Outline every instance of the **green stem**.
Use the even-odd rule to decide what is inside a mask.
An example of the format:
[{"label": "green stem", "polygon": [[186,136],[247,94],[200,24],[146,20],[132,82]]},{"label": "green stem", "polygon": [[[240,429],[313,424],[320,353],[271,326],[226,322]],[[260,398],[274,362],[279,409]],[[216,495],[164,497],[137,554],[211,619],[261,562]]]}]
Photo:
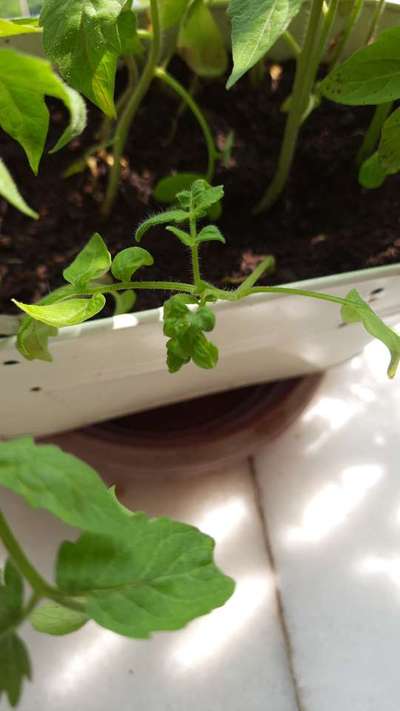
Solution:
[{"label": "green stem", "polygon": [[358,21],[364,5],[364,0],[355,0],[351,12],[348,16],[344,28],[340,34],[335,48],[330,61],[330,69],[332,70],[340,61],[349,39],[354,28]]},{"label": "green stem", "polygon": [[197,231],[196,218],[193,212],[193,197],[191,194],[190,217],[190,233],[192,245],[191,248],[191,256],[193,276],[194,283],[195,289],[200,289],[202,283],[200,271],[199,254],[198,246],[196,242],[197,235]]},{"label": "green stem", "polygon": [[207,121],[199,106],[192,96],[180,83],[161,67],[157,67],[154,72],[155,76],[164,82],[179,95],[191,111],[196,119],[203,133],[208,153],[208,162],[206,180],[211,183],[213,179],[215,170],[215,161],[217,152],[211,130]]},{"label": "green stem", "polygon": [[108,217],[110,213],[116,197],[121,171],[121,159],[132,122],[138,109],[150,86],[158,60],[160,51],[160,36],[161,38],[159,15],[158,0],[150,0],[151,17],[153,29],[153,39],[150,47],[146,64],[142,74],[138,82],[117,123],[113,146],[113,156],[114,162],[109,176],[109,180],[105,197],[101,212],[103,216]]},{"label": "green stem", "polygon": [[304,110],[308,104],[310,91],[314,80],[310,75],[310,64],[312,60],[314,51],[318,41],[322,14],[323,0],[313,0],[312,7],[303,48],[297,62],[296,72],[291,100],[277,169],[273,179],[254,211],[258,213],[272,206],[280,195],[287,181],[294,156]]},{"label": "green stem", "polygon": [[31,601],[33,605],[33,599],[39,599],[44,597],[55,601],[65,606],[75,610],[84,611],[84,605],[65,595],[56,588],[52,587],[41,575],[31,563],[19,544],[1,511],[0,512],[0,539],[16,567],[24,578],[32,588],[34,595]]},{"label": "green stem", "polygon": [[282,39],[284,40],[296,59],[298,59],[301,53],[301,47],[300,45],[295,38],[289,31],[285,31],[282,35]]},{"label": "green stem", "polygon": [[391,110],[394,102],[388,102],[377,106],[376,107],[373,116],[363,140],[363,142],[358,152],[356,160],[357,165],[360,166],[368,158],[373,154],[380,137],[383,124]]},{"label": "green stem", "polygon": [[126,282],[119,282],[114,284],[94,286],[86,288],[84,292],[72,292],[68,296],[68,298],[77,296],[78,295],[92,295],[98,293],[110,293],[122,290],[151,290],[174,291],[192,293],[196,290],[193,285],[187,283],[162,281],[128,281]]},{"label": "green stem", "polygon": [[385,4],[385,0],[379,0],[376,6],[368,33],[366,41],[367,45],[371,43],[375,40],[379,26],[380,21],[384,10]]},{"label": "green stem", "polygon": [[342,305],[351,304],[351,300],[324,293],[305,290],[301,289],[286,287],[253,287],[249,293],[251,294],[262,293],[272,293],[302,296],[322,300]]}]

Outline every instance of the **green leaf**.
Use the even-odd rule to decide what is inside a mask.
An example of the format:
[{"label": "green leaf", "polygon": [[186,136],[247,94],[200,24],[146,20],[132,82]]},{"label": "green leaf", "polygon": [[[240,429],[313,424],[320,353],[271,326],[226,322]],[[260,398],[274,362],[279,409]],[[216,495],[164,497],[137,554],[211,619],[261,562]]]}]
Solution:
[{"label": "green leaf", "polygon": [[105,297],[101,294],[96,294],[89,298],[74,298],[49,305],[31,305],[12,300],[18,307],[34,319],[50,326],[57,328],[79,324],[91,318],[102,310],[105,304]]},{"label": "green leaf", "polygon": [[225,239],[217,226],[213,225],[208,225],[203,227],[197,237],[195,241],[199,244],[205,242],[213,241],[217,241],[221,242],[225,244]]},{"label": "green leaf", "polygon": [[400,170],[400,109],[395,109],[386,120],[383,125],[381,137],[378,148],[379,159],[387,175],[394,174]]},{"label": "green leaf", "polygon": [[159,0],[159,4],[160,24],[162,31],[168,30],[175,26],[179,25],[185,13],[189,3],[189,0]]},{"label": "green leaf", "polygon": [[86,122],[86,111],[84,103],[80,96],[65,84],[53,71],[50,63],[43,59],[22,54],[10,49],[0,49],[0,125],[3,130],[20,143],[27,155],[32,170],[37,173],[40,159],[44,149],[49,123],[49,113],[45,103],[45,96],[51,96],[61,100],[70,112],[70,123],[58,141],[53,150],[58,150],[84,129]]},{"label": "green leaf", "polygon": [[8,630],[19,624],[22,612],[23,598],[23,582],[20,574],[11,561],[7,560],[5,567],[2,582],[0,579],[0,637]]},{"label": "green leaf", "polygon": [[43,29],[43,43],[47,56],[56,63],[62,75],[71,86],[81,92],[101,109],[109,117],[115,117],[114,88],[118,57],[129,49],[129,32],[133,38],[136,27],[133,12],[122,12],[126,0],[45,0],[40,19]]},{"label": "green leaf", "polygon": [[57,335],[58,331],[57,329],[35,320],[29,317],[25,317],[22,321],[17,334],[17,347],[20,353],[28,360],[33,360],[37,359],[47,362],[52,362],[52,358],[48,348],[48,339]]},{"label": "green leaf", "polygon": [[189,216],[188,213],[180,209],[173,209],[175,210],[170,210],[154,215],[143,222],[136,231],[135,238],[138,243],[147,231],[154,226],[165,224],[171,222],[180,223],[189,220]]},{"label": "green leaf", "polygon": [[86,614],[66,608],[55,602],[47,602],[34,610],[30,617],[30,621],[34,629],[39,632],[51,635],[60,636],[66,635],[79,630],[87,623],[88,619]]},{"label": "green leaf", "polygon": [[194,241],[190,235],[182,230],[178,228],[171,226],[167,226],[167,231],[168,231],[175,235],[181,242],[181,243],[190,248],[194,245]]},{"label": "green leaf", "polygon": [[202,0],[195,0],[190,5],[180,29],[178,40],[178,51],[193,72],[202,77],[213,77],[220,76],[226,72],[228,60],[227,54],[222,35],[209,9]]},{"label": "green leaf", "polygon": [[177,194],[177,199],[181,207],[194,212],[197,217],[204,216],[209,208],[221,200],[224,194],[224,190],[222,185],[213,187],[209,185],[207,181],[203,179],[197,179],[192,185],[190,190],[183,191]]},{"label": "green leaf", "polygon": [[161,179],[156,185],[153,191],[154,198],[161,203],[170,204],[174,202],[178,193],[183,190],[188,190],[195,180],[203,178],[202,175],[195,173],[185,173],[181,172]]},{"label": "green leaf", "polygon": [[63,272],[63,276],[66,281],[76,286],[81,287],[91,281],[99,278],[109,271],[111,264],[111,256],[100,234],[95,233],[74,260]]},{"label": "green leaf", "polygon": [[14,20],[9,20],[4,18],[0,18],[0,38],[6,37],[15,36],[23,34],[27,34],[36,33],[41,31],[36,20],[32,21],[19,22]]},{"label": "green leaf", "polygon": [[21,695],[24,678],[31,679],[31,669],[29,657],[25,645],[19,637],[15,633],[11,633],[0,636],[0,702],[4,693],[8,698],[9,704],[13,707],[17,706]]},{"label": "green leaf", "polygon": [[194,618],[207,613],[224,603],[233,594],[234,582],[222,574],[213,562],[214,541],[193,527],[164,518],[151,519],[144,514],[137,514],[128,519],[124,540],[84,533],[76,543],[65,542],[60,548],[56,568],[57,586],[67,594],[85,594],[87,614],[100,625],[120,634],[137,638],[147,638],[155,631],[179,629]]},{"label": "green leaf", "polygon": [[124,535],[128,515],[109,491],[94,469],[82,461],[52,445],[37,445],[29,436],[11,441],[0,442],[0,484],[20,496],[32,507],[45,509],[69,525],[88,531],[105,534]]},{"label": "green leaf", "polygon": [[361,322],[368,333],[382,342],[389,349],[391,358],[388,370],[388,376],[393,379],[400,361],[400,337],[394,330],[387,326],[362,298],[356,289],[352,289],[345,298],[353,303],[342,306],[341,313],[342,319],[347,323]]},{"label": "green leaf", "polygon": [[0,195],[16,208],[29,217],[37,220],[39,217],[38,213],[31,209],[20,193],[12,177],[3,161],[0,158]]},{"label": "green leaf", "polygon": [[111,270],[114,277],[118,280],[124,282],[130,281],[135,272],[141,268],[141,267],[153,265],[154,260],[151,254],[146,250],[139,247],[130,247],[119,252],[115,257],[112,263]]},{"label": "green leaf", "polygon": [[242,76],[262,58],[286,29],[295,15],[299,12],[303,0],[247,0],[231,0],[229,6],[229,13],[232,25],[232,49],[234,66],[227,83],[227,89],[231,88]]},{"label": "green leaf", "polygon": [[194,299],[185,295],[175,295],[164,303],[164,335],[168,337],[167,348],[167,362],[168,368],[171,373],[177,372],[180,368],[191,360],[201,368],[212,368],[216,366],[218,359],[218,349],[204,336],[203,331],[211,331],[215,326],[215,314],[206,306],[202,306],[194,310],[188,309],[188,304],[193,303]]},{"label": "green leaf", "polygon": [[112,292],[112,295],[115,301],[115,306],[113,314],[114,316],[129,313],[132,309],[136,301],[136,293],[132,290],[128,290],[123,292]]},{"label": "green leaf", "polygon": [[351,105],[377,105],[395,100],[400,97],[400,27],[395,27],[381,33],[374,43],[357,51],[341,65],[334,69],[320,84],[320,90],[324,96],[336,102]]},{"label": "green leaf", "polygon": [[358,179],[361,186],[370,189],[379,188],[383,183],[387,174],[381,162],[378,152],[376,152],[362,163],[359,170]]}]

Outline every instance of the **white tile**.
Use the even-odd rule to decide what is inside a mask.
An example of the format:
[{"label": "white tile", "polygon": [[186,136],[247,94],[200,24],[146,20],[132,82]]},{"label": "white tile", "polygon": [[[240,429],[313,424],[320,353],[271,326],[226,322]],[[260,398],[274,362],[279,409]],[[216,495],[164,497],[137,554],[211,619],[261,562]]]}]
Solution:
[{"label": "white tile", "polygon": [[256,459],[256,468],[269,535],[279,575],[285,614],[293,647],[294,667],[305,709],[315,711],[398,711],[400,694],[399,654],[400,646],[400,380],[389,382],[384,375],[387,357],[380,344],[374,343],[360,356],[327,374],[318,392],[302,417],[279,439],[266,448]]},{"label": "white tile", "polygon": [[[296,711],[285,650],[276,612],[274,581],[268,563],[251,481],[247,465],[239,465],[229,471],[183,481],[132,481],[125,492],[124,501],[129,507],[155,514],[166,514],[197,525],[217,539],[217,560],[222,569],[237,580],[237,591],[226,607],[194,622],[178,633],[157,635],[150,641],[132,641],[117,636],[91,624],[72,636],[61,639],[40,636],[28,628],[24,632],[34,657],[35,678],[33,685],[26,689],[20,711],[71,711],[72,707],[84,711],[136,710],[163,711],[227,711]],[[50,557],[63,536],[69,535],[69,531],[44,513],[28,511],[13,495],[2,493],[2,506],[16,525],[19,536],[42,570],[48,574]]]}]

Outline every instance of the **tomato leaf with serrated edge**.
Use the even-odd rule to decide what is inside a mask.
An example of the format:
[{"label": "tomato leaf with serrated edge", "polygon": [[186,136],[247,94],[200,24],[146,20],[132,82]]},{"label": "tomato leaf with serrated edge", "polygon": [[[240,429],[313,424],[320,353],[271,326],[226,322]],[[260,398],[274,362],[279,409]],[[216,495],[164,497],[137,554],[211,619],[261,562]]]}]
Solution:
[{"label": "tomato leaf with serrated edge", "polygon": [[147,638],[155,631],[179,629],[194,618],[207,613],[224,603],[233,594],[234,582],[222,574],[213,562],[214,541],[195,528],[166,518],[151,519],[144,514],[136,514],[128,520],[124,540],[84,533],[76,543],[65,542],[60,548],[56,566],[56,577],[59,588],[67,594],[81,594],[85,595],[87,614],[100,625],[120,634],[136,638]]},{"label": "tomato leaf with serrated edge", "polygon": [[345,298],[353,303],[342,305],[341,313],[343,321],[347,323],[361,322],[367,332],[382,342],[388,349],[390,353],[390,361],[388,369],[388,376],[393,379],[400,361],[400,336],[392,329],[386,325],[372,309],[362,298],[356,289],[352,289]]},{"label": "tomato leaf with serrated edge", "polygon": [[194,310],[188,308],[188,304],[193,303],[193,299],[184,295],[175,295],[164,303],[164,335],[168,337],[167,346],[167,365],[170,372],[174,373],[191,360],[200,367],[208,369],[215,367],[218,361],[218,348],[204,336],[203,331],[212,331],[215,325],[215,314],[206,306],[202,306]]}]

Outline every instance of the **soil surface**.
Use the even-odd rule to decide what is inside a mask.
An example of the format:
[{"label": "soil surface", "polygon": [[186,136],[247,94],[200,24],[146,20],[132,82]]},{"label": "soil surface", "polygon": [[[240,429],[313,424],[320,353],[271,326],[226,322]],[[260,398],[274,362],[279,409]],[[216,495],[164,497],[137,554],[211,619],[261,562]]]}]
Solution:
[{"label": "soil surface", "polygon": [[[380,189],[372,191],[362,190],[357,181],[354,159],[371,114],[371,108],[355,109],[325,102],[311,116],[304,126],[289,184],[282,198],[270,212],[254,218],[252,210],[272,175],[276,162],[285,119],[280,107],[290,91],[293,79],[293,65],[289,62],[280,69],[267,63],[264,81],[254,88],[248,78],[243,79],[229,92],[225,91],[224,80],[200,81],[195,96],[208,117],[220,148],[230,130],[235,132],[235,143],[229,167],[219,164],[215,181],[225,185],[224,210],[218,223],[227,240],[227,246],[212,242],[202,248],[202,276],[223,288],[236,284],[253,269],[260,255],[273,254],[277,261],[276,272],[266,280],[274,284],[396,262],[400,257],[400,176],[390,177]],[[99,215],[108,170],[106,153],[91,162],[90,169],[67,179],[62,177],[63,171],[93,143],[101,121],[100,113],[94,107],[89,107],[89,122],[84,134],[60,153],[43,157],[39,177],[32,176],[22,151],[16,143],[0,132],[0,156],[6,161],[26,199],[40,214],[40,221],[31,221],[0,199],[0,313],[14,313],[11,297],[27,302],[35,301],[62,282],[61,272],[95,230],[102,234],[112,253],[131,245],[135,227],[147,216],[161,208],[152,198],[152,187],[158,179],[175,171],[201,171],[205,169],[206,151],[199,127],[189,112],[185,111],[175,120],[178,102],[175,96],[155,82],[141,108],[130,135],[123,167],[123,179],[112,216],[107,222],[102,222]],[[155,267],[143,269],[142,278],[190,280],[190,268],[186,251],[172,235],[159,228],[146,234],[142,244],[155,256]],[[65,115],[59,105],[51,104],[50,146],[63,128]],[[164,294],[139,292],[136,309],[158,306],[162,302]],[[192,78],[178,59],[170,69],[188,86]]]}]

